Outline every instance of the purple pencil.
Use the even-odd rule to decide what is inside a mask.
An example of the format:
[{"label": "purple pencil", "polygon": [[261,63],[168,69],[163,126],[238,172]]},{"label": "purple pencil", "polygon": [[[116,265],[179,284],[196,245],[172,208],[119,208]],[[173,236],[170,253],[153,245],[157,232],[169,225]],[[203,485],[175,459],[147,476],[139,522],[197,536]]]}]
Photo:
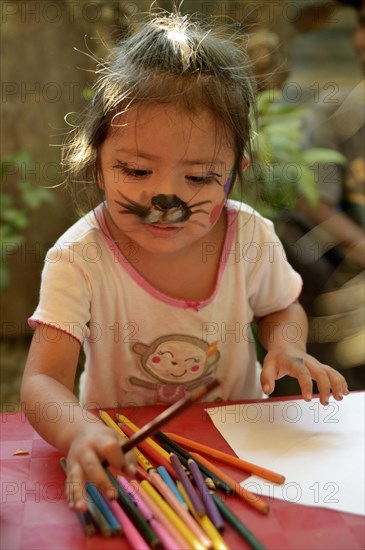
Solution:
[{"label": "purple pencil", "polygon": [[200,496],[196,491],[190,480],[185,472],[179,459],[174,453],[170,453],[170,460],[174,468],[179,479],[184,487],[194,509],[196,513],[199,517],[203,517],[206,513],[205,507]]},{"label": "purple pencil", "polygon": [[208,516],[218,531],[223,531],[225,527],[225,523],[208,489],[204,479],[197,464],[194,460],[190,459],[189,458],[188,463],[189,469],[198,488],[204,504],[206,508]]}]

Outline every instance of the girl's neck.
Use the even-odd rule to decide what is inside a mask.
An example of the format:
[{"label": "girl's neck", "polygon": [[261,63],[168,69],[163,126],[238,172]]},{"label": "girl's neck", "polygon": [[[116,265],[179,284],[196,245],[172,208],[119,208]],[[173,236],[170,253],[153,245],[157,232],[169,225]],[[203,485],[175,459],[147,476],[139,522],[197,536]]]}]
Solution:
[{"label": "girl's neck", "polygon": [[[150,284],[159,291],[173,298],[197,301],[205,300],[211,296],[215,288],[222,250],[225,239],[227,223],[227,210],[223,209],[221,216],[210,232],[192,245],[176,252],[156,254],[139,247],[135,257],[139,259],[133,264],[133,268]],[[104,212],[105,221],[109,231],[122,254],[127,250],[136,249],[136,244],[133,239],[119,231],[114,224],[106,208]],[[207,254],[207,250],[215,252]]]}]

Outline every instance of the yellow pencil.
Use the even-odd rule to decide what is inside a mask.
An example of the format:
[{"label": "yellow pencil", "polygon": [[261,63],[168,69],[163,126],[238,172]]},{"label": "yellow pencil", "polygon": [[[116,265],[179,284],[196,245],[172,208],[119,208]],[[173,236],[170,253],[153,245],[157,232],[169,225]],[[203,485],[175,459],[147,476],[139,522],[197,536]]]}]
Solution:
[{"label": "yellow pencil", "polygon": [[212,542],[213,546],[213,550],[229,550],[229,548],[217,529],[216,528],[207,515],[200,517],[197,515],[189,498],[181,482],[178,480],[177,485],[179,490],[186,502],[190,511],[194,517],[199,523],[206,533]]},{"label": "yellow pencil", "polygon": [[110,416],[106,411],[100,410],[99,412],[99,416],[104,423],[118,432],[123,438],[127,440],[128,439],[127,437],[117,424]]},{"label": "yellow pencil", "polygon": [[170,521],[187,542],[193,550],[198,550],[207,550],[206,549],[187,527],[184,523],[171,508],[153,487],[148,481],[145,480],[140,483],[141,487],[156,504],[164,514],[168,517]]},{"label": "yellow pencil", "polygon": [[159,492],[177,515],[184,523],[189,530],[199,542],[202,548],[212,548],[211,540],[207,536],[205,532],[193,518],[179,501],[155,469],[142,452],[140,452],[135,446],[134,450],[136,454],[138,463],[149,475],[151,483]]},{"label": "yellow pencil", "polygon": [[177,547],[173,550],[186,550],[187,542],[184,538],[176,528],[170,521],[169,519],[152,499],[139,484],[139,495],[144,502],[151,511],[156,520],[158,520],[175,541]]},{"label": "yellow pencil", "polygon": [[157,472],[152,471],[150,475],[150,480],[153,487],[157,490],[167,503],[193,534],[200,542],[203,547],[210,548],[212,547],[211,541],[203,530],[184,506],[177,498]]},{"label": "yellow pencil", "polygon": [[[114,429],[126,440],[128,440],[128,437],[118,425],[110,416],[106,411],[99,411],[99,415],[105,424]],[[148,461],[144,455],[136,448],[133,449],[136,455],[138,464],[147,472],[153,468],[152,464]]]}]

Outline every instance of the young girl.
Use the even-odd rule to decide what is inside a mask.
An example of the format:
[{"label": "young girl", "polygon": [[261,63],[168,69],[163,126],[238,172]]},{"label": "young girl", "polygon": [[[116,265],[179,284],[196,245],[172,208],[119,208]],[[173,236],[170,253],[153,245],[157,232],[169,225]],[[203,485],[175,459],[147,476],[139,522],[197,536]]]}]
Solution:
[{"label": "young girl", "polygon": [[[302,282],[287,262],[271,223],[243,204],[228,200],[234,182],[241,181],[251,137],[249,114],[254,98],[247,61],[238,47],[176,14],[156,18],[115,48],[108,62],[99,67],[95,97],[65,156],[70,180],[78,186],[96,187],[102,198],[98,205],[68,230],[48,253],[43,273],[40,302],[29,323],[36,328],[22,384],[22,400],[27,411],[47,411],[47,404],[56,403],[61,413],[57,423],[45,413],[28,417],[42,437],[67,454],[69,498],[80,510],[86,507],[83,491],[85,480],[91,480],[109,497],[115,494],[99,462],[104,459],[114,466],[131,466],[131,459],[122,456],[119,436],[84,409],[168,403],[178,400],[183,394],[217,376],[221,386],[208,397],[212,400],[259,398],[274,391],[275,380],[287,374],[298,379],[304,400],[311,400],[313,378],[317,382],[322,405],[328,402],[330,391],[338,401],[348,392],[344,377],[305,353],[307,322],[298,300]],[[250,325],[254,318],[258,324],[260,338],[267,351],[260,377]],[[81,344],[85,348],[86,361],[80,384],[80,400],[72,394]]]}]

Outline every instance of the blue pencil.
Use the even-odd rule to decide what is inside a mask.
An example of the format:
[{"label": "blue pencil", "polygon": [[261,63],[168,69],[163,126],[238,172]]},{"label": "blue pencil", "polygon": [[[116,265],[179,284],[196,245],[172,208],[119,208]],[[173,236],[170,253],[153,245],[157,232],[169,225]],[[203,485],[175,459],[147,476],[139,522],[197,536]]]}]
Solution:
[{"label": "blue pencil", "polygon": [[87,482],[86,487],[87,495],[94,504],[101,512],[111,528],[112,534],[121,534],[122,531],[121,526],[102,495],[95,486],[95,485],[90,482]]},{"label": "blue pencil", "polygon": [[186,507],[186,503],[180,492],[177,487],[174,481],[167,470],[164,466],[157,466],[157,471],[163,480],[175,495],[176,497],[181,503],[184,507]]}]

